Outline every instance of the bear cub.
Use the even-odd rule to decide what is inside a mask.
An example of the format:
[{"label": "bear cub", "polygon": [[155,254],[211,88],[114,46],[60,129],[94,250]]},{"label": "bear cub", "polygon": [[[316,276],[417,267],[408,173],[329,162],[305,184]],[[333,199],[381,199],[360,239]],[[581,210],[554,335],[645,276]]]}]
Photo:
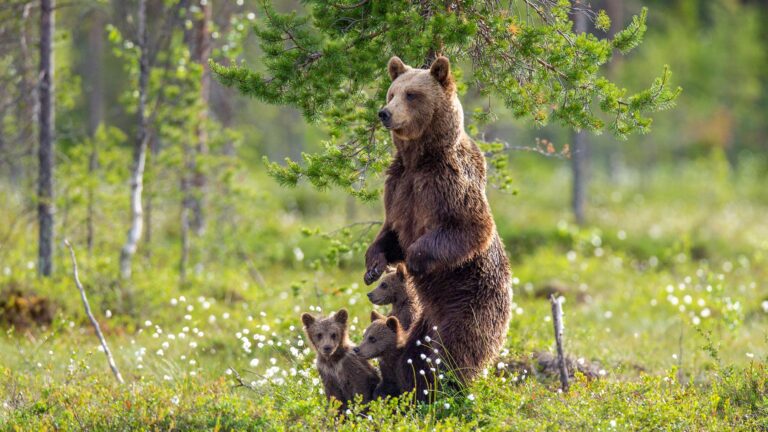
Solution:
[{"label": "bear cub", "polygon": [[370,292],[367,295],[370,301],[376,305],[392,305],[392,310],[386,315],[396,317],[404,330],[408,330],[419,314],[420,308],[416,294],[409,279],[405,264],[401,262],[397,265],[395,269],[389,271],[383,275],[379,284]]},{"label": "bear cub", "polygon": [[369,402],[372,398],[373,392],[379,382],[379,376],[376,370],[364,359],[355,353],[348,337],[347,325],[348,315],[346,309],[341,309],[330,317],[318,318],[304,312],[301,317],[308,338],[317,355],[316,365],[329,401],[333,398],[341,402],[342,411],[347,408],[347,403],[354,399],[356,395],[361,395],[364,403]]},{"label": "bear cub", "polygon": [[391,316],[387,317],[373,310],[371,317],[371,323],[364,333],[362,343],[353,350],[361,357],[367,359],[380,358],[379,366],[382,376],[382,380],[376,388],[373,394],[373,398],[383,398],[387,396],[398,396],[405,391],[406,381],[404,376],[405,370],[397,365],[405,349],[405,344],[407,336],[397,317]]}]

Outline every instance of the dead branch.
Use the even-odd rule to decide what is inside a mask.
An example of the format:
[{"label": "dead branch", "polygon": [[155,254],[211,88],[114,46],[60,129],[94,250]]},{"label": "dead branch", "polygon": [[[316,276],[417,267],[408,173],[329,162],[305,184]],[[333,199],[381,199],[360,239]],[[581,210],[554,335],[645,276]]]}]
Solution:
[{"label": "dead branch", "polygon": [[569,387],[568,374],[563,346],[563,330],[564,332],[563,319],[562,304],[559,299],[554,296],[556,295],[551,295],[550,298],[551,307],[553,318],[553,322],[557,352],[557,360],[560,377],[562,391],[567,392]]},{"label": "dead branch", "polygon": [[78,269],[73,248],[69,241],[65,238],[64,243],[69,249],[73,268],[73,275],[75,283],[80,293],[86,314],[94,328],[96,334],[99,339],[108,361],[110,367],[117,380],[120,384],[124,384],[124,380],[119,371],[99,325],[97,321],[93,315],[88,302],[85,291],[79,279]]}]

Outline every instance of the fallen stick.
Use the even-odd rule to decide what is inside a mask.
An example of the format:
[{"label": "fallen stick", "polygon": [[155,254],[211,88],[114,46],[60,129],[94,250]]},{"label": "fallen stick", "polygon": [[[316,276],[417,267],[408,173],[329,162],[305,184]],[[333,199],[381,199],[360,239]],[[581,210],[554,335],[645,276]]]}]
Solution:
[{"label": "fallen stick", "polygon": [[69,248],[73,269],[73,275],[75,283],[80,293],[86,313],[95,330],[96,334],[99,339],[108,361],[110,367],[117,380],[120,384],[124,384],[124,380],[121,375],[118,369],[97,321],[91,311],[86,295],[85,291],[79,279],[78,270],[74,251],[72,246],[66,238],[63,243]]},{"label": "fallen stick", "polygon": [[562,392],[567,392],[569,387],[568,374],[563,346],[563,330],[564,332],[562,305],[553,293],[550,297],[551,308],[552,312],[556,346],[557,350],[557,360],[560,378]]}]

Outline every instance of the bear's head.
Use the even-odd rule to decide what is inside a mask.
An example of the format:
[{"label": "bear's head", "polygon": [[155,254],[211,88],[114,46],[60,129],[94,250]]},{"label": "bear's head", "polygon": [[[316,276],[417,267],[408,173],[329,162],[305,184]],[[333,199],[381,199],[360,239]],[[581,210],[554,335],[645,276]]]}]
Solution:
[{"label": "bear's head", "polygon": [[361,357],[365,359],[370,359],[380,357],[388,352],[396,349],[401,341],[404,337],[404,331],[396,317],[387,317],[375,311],[372,311],[371,318],[371,323],[364,333],[362,343],[354,348],[354,352]]},{"label": "bear's head", "polygon": [[371,291],[367,295],[370,301],[376,305],[385,305],[397,303],[406,299],[409,295],[407,288],[407,271],[404,264],[400,262],[395,269],[392,269],[383,275],[378,285]]},{"label": "bear's head", "polygon": [[305,331],[313,347],[320,357],[327,358],[333,355],[344,343],[347,339],[347,327],[348,313],[346,309],[341,309],[332,316],[324,318],[317,318],[308,313],[304,313],[301,317]]},{"label": "bear's head", "polygon": [[378,113],[380,120],[386,128],[391,130],[394,136],[400,140],[409,141],[421,138],[433,123],[439,117],[446,117],[463,122],[463,113],[456,94],[456,87],[451,73],[449,60],[441,55],[433,63],[429,69],[413,68],[404,64],[400,58],[394,56],[389,60],[388,69],[392,82],[387,93],[387,103]]}]

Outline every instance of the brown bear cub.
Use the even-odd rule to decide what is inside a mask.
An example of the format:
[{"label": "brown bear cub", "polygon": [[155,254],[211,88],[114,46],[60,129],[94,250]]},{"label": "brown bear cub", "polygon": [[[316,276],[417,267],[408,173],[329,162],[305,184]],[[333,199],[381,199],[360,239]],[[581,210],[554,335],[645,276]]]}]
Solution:
[{"label": "brown bear cub", "polygon": [[408,279],[407,271],[404,264],[400,262],[395,269],[384,274],[381,280],[374,290],[368,293],[368,297],[371,302],[376,305],[392,305],[392,310],[386,315],[396,317],[404,330],[408,330],[419,313],[419,305],[417,296],[412,287]]},{"label": "brown bear cub", "polygon": [[380,358],[379,366],[382,376],[382,380],[375,390],[373,396],[375,398],[400,395],[403,391],[406,384],[405,376],[406,370],[398,364],[404,351],[407,335],[400,324],[398,318],[393,316],[388,317],[373,311],[371,315],[371,323],[364,333],[362,343],[353,350],[361,357],[367,359]]},{"label": "brown bear cub", "polygon": [[341,410],[346,409],[348,402],[354,400],[356,395],[362,395],[363,402],[369,402],[372,398],[373,391],[379,383],[379,376],[377,372],[366,360],[355,354],[348,337],[347,326],[348,313],[345,309],[341,309],[332,316],[324,318],[317,318],[307,313],[302,314],[301,318],[308,338],[317,354],[316,365],[324,386],[326,395],[329,401],[333,398],[341,402]]}]

